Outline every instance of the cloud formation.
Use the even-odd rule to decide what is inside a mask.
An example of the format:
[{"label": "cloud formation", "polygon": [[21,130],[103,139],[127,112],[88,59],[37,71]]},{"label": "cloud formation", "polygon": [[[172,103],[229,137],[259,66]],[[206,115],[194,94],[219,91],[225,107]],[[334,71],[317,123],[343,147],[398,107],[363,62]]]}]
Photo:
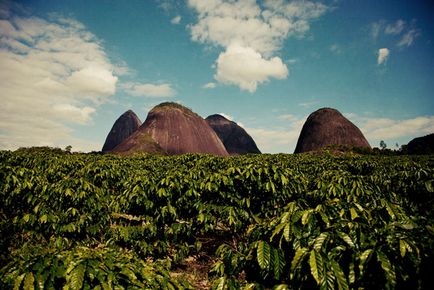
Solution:
[{"label": "cloud formation", "polygon": [[390,52],[391,51],[387,48],[382,48],[378,50],[377,64],[380,65],[386,62],[389,56]]},{"label": "cloud formation", "polygon": [[115,93],[118,78],[114,74],[115,67],[108,58],[100,42],[94,35],[87,31],[84,25],[72,19],[59,16],[53,16],[48,20],[36,17],[11,16],[8,12],[0,22],[0,95],[2,102],[0,109],[0,148],[12,149],[23,146],[31,146],[45,144],[50,144],[62,146],[66,144],[84,144],[79,140],[75,139],[70,125],[77,124],[83,125],[89,123],[92,119],[92,115],[100,104],[106,101],[107,97]]},{"label": "cloud formation", "polygon": [[416,26],[416,21],[414,20],[409,23],[399,18],[396,22],[392,23],[387,23],[386,21],[382,20],[371,24],[371,34],[372,38],[376,40],[380,35],[384,34],[388,36],[393,36],[394,38],[398,38],[396,45],[399,47],[408,47],[412,45],[417,37],[421,34],[420,30]]},{"label": "cloud formation", "polygon": [[400,19],[395,22],[396,23],[390,24],[388,24],[385,28],[385,33],[388,34],[396,35],[401,33],[404,29],[406,25],[406,22]]},{"label": "cloud formation", "polygon": [[398,43],[397,45],[401,47],[404,46],[408,47],[412,45],[416,37],[418,37],[420,34],[419,30],[415,29],[411,29],[404,34],[401,39]]},{"label": "cloud formation", "polygon": [[208,83],[203,85],[202,88],[207,89],[212,89],[216,88],[216,84],[212,82],[210,82]]},{"label": "cloud formation", "polygon": [[[215,79],[222,83],[236,85],[241,89],[254,92],[259,84],[266,82],[271,78],[283,79],[287,77],[287,67],[278,56],[273,56],[281,47],[283,41],[292,35],[302,37],[310,28],[310,22],[324,14],[328,8],[324,4],[307,1],[298,1],[288,2],[281,0],[266,0],[260,5],[254,0],[241,0],[237,1],[221,0],[188,0],[188,6],[197,12],[198,18],[197,23],[189,26],[191,33],[192,40],[201,43],[224,48],[217,60]],[[242,58],[234,64],[228,64],[228,60],[234,60],[234,54]],[[265,72],[258,71],[257,64],[265,64],[267,68]],[[254,61],[254,65],[249,65],[247,61]],[[246,64],[249,68],[245,69]]]},{"label": "cloud formation", "polygon": [[260,53],[249,47],[244,47],[236,45],[231,45],[225,52],[220,54],[216,62],[217,64],[217,71],[214,78],[221,83],[237,85],[242,89],[251,92],[255,92],[258,84],[268,81],[269,78],[283,79],[287,77],[288,73],[287,67],[278,56],[268,59],[263,58]]},{"label": "cloud formation", "polygon": [[250,128],[252,127],[245,128],[248,133],[252,136],[261,152],[266,153],[279,153],[288,152],[292,153],[295,149],[296,144],[298,139],[303,125],[307,117],[302,118],[298,118],[294,116],[290,121],[288,125],[284,127],[264,128]]},{"label": "cloud formation", "polygon": [[233,121],[233,117],[230,115],[226,114],[222,112],[218,113],[218,114],[226,118],[227,120],[232,121]]},{"label": "cloud formation", "polygon": [[171,19],[171,23],[177,25],[175,24],[180,24],[181,20],[181,16],[179,15],[175,16],[175,17]]},{"label": "cloud formation", "polygon": [[175,95],[176,91],[172,88],[170,84],[165,83],[161,84],[139,83],[126,82],[122,86],[126,93],[130,95],[140,97],[138,96],[149,97],[171,97]]},{"label": "cloud formation", "polygon": [[404,143],[408,143],[413,138],[430,134],[434,132],[434,116],[417,116],[413,118],[405,119],[399,119],[381,118],[361,116],[355,113],[344,113],[344,115],[357,125],[361,130],[371,145],[372,146],[377,146],[382,139],[387,143],[394,144],[401,139]]},{"label": "cloud formation", "polygon": [[409,136],[412,138],[429,134],[434,132],[434,116],[420,116],[412,119],[396,120],[385,118],[374,118],[366,119],[364,123],[361,128],[367,138],[371,140],[377,140],[395,139]]}]

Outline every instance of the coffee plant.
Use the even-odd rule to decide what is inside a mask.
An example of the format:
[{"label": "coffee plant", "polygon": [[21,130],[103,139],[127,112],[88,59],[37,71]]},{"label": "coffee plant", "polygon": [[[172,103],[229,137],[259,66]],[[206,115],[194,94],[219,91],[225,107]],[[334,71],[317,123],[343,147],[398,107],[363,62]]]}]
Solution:
[{"label": "coffee plant", "polygon": [[430,289],[432,285],[429,275],[434,266],[434,156],[362,156],[347,154],[336,156],[327,153],[316,155],[252,155],[226,158],[203,155],[187,155],[167,157],[140,155],[129,157],[95,154],[78,154],[45,148],[0,152],[0,289],[193,289],[199,287],[172,273],[176,266],[188,257],[206,253],[214,262],[209,275],[214,289]]}]

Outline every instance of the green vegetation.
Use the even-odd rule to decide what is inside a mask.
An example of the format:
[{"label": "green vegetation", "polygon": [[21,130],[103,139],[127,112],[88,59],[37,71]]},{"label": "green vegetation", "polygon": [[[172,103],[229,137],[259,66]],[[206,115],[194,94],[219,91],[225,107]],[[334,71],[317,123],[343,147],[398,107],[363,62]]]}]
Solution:
[{"label": "green vegetation", "polygon": [[255,155],[225,158],[199,155],[186,155],[175,157],[142,156],[124,157],[110,155],[65,153],[42,148],[38,150],[0,151],[0,289],[193,289],[200,286],[174,273],[187,257],[206,255],[212,260],[210,283],[216,289],[426,289],[433,283],[429,273],[434,266],[434,156],[359,156],[352,154]]},{"label": "green vegetation", "polygon": [[202,118],[197,114],[195,113],[191,110],[192,109],[175,102],[164,102],[155,106],[151,111],[164,111],[172,109],[177,109],[181,110],[184,114],[191,115],[192,115]]}]

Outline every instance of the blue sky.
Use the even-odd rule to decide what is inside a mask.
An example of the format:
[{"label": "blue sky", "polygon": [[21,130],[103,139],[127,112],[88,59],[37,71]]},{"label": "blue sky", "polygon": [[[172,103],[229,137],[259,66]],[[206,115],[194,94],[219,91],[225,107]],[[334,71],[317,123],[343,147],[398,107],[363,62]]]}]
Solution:
[{"label": "blue sky", "polygon": [[434,5],[428,1],[285,1],[225,0],[71,1],[0,1],[0,149],[45,145],[64,147],[68,145],[79,151],[100,150],[113,123],[125,110],[132,109],[144,121],[149,110],[162,101],[180,102],[204,117],[216,113],[222,113],[242,125],[253,137],[262,151],[272,153],[283,152],[292,153],[304,121],[310,113],[322,107],[332,107],[339,110],[361,129],[373,147],[384,139],[390,148],[406,143],[413,138],[434,132]]}]

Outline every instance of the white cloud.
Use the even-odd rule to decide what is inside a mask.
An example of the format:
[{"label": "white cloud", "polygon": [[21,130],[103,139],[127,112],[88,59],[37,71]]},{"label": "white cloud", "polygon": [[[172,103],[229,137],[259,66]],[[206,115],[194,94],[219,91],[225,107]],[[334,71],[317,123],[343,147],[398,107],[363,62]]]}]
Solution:
[{"label": "white cloud", "polygon": [[212,89],[216,88],[216,84],[214,82],[210,82],[202,86],[202,88],[207,89]]},{"label": "white cloud", "polygon": [[178,23],[179,25],[181,21],[181,17],[182,16],[179,15],[175,16],[175,17],[171,19],[171,23],[177,25]]},{"label": "white cloud", "polygon": [[418,37],[420,34],[419,30],[415,29],[411,29],[404,34],[401,39],[398,43],[397,45],[403,47],[401,46],[406,46],[408,47],[412,45],[416,37]]},{"label": "white cloud", "polygon": [[381,118],[361,116],[355,113],[345,113],[344,115],[359,127],[364,135],[372,146],[377,146],[382,139],[388,144],[394,144],[397,142],[401,142],[400,144],[408,143],[411,139],[433,133],[434,131],[434,116],[419,116],[408,119],[399,119]]},{"label": "white cloud", "polygon": [[271,78],[282,79],[286,78],[288,74],[288,70],[286,66],[279,57],[275,57],[268,59],[263,58],[261,54],[249,47],[244,47],[236,45],[231,45],[225,52],[220,54],[216,62],[217,64],[217,71],[214,77],[218,81],[225,84],[233,84],[239,86],[242,90],[246,90],[250,92],[256,91],[257,85],[266,82]]},{"label": "white cloud", "polygon": [[399,19],[393,24],[388,24],[385,29],[385,33],[388,34],[396,35],[401,33],[404,29],[406,24],[404,20]]},{"label": "white cloud", "polygon": [[302,118],[289,114],[276,116],[277,119],[286,121],[284,126],[255,127],[243,126],[243,127],[255,141],[259,149],[264,153],[282,153],[280,152],[292,153],[294,150],[300,133],[307,116]]},{"label": "white cloud", "polygon": [[245,128],[248,133],[252,136],[261,152],[266,153],[279,153],[286,152],[292,153],[294,150],[301,130],[306,118],[295,118],[289,123],[287,127],[263,128]]},{"label": "white cloud", "polygon": [[389,56],[390,52],[391,51],[387,48],[382,48],[378,50],[377,64],[380,65],[386,62]]},{"label": "white cloud", "polygon": [[165,83],[161,84],[137,83],[126,83],[122,85],[124,91],[133,96],[154,97],[171,97],[175,95],[176,91],[172,88],[170,84]]},{"label": "white cloud", "polygon": [[230,121],[233,121],[233,117],[230,115],[220,112],[221,113],[217,113],[220,115],[224,117]]},{"label": "white cloud", "polygon": [[375,41],[379,36],[383,34],[396,38],[400,37],[396,45],[400,47],[404,47],[404,46],[408,47],[412,45],[414,41],[420,34],[420,30],[416,26],[416,21],[414,20],[410,23],[407,22],[399,18],[395,23],[388,23],[384,21],[375,22],[371,24],[371,36]]},{"label": "white cloud", "polygon": [[[224,48],[217,61],[217,67],[216,80],[223,83],[237,85],[242,89],[254,92],[258,84],[262,83],[275,75],[277,70],[278,78],[284,78],[288,75],[282,71],[288,71],[280,58],[272,57],[275,52],[279,50],[284,40],[292,35],[302,37],[310,28],[310,22],[324,14],[328,9],[324,4],[307,1],[288,2],[281,0],[266,0],[260,5],[254,0],[242,0],[238,1],[224,0],[189,0],[188,5],[198,13],[197,23],[190,25],[191,36],[193,41]],[[243,67],[250,64],[244,62],[253,59],[257,65],[258,61],[267,65],[269,71],[270,65],[274,66],[269,73],[259,73],[256,68],[249,74]],[[246,54],[241,58],[245,61],[240,60],[230,66],[230,68],[225,66],[230,64],[224,61],[232,58],[234,48],[238,48],[237,55]]]},{"label": "white cloud", "polygon": [[68,121],[77,123],[84,124],[88,123],[91,119],[91,114],[95,112],[96,111],[94,108],[85,106],[81,108],[74,106],[70,104],[57,104],[52,107],[52,109],[60,114],[63,118],[67,118]]},{"label": "white cloud", "polygon": [[375,40],[378,38],[382,31],[384,25],[383,21],[378,21],[380,22],[375,22],[371,24],[371,28],[370,33],[371,33],[371,37]]},{"label": "white cloud", "polygon": [[100,42],[96,37],[85,29],[84,25],[74,20],[53,15],[49,21],[38,17],[15,17],[0,20],[0,96],[2,103],[0,107],[0,148],[12,149],[22,146],[32,146],[44,144],[50,144],[54,146],[71,143],[80,144],[81,148],[86,148],[86,143],[76,138],[70,124],[77,124],[84,125],[89,123],[99,104],[107,101],[107,97],[115,93],[117,78],[113,73],[116,67],[108,59]]},{"label": "white cloud", "polygon": [[332,53],[339,54],[341,53],[341,49],[339,45],[337,44],[332,44],[329,48],[329,49]]},{"label": "white cloud", "polygon": [[279,114],[278,119],[288,121],[293,121],[297,120],[297,117],[295,115],[291,114],[282,114],[284,115],[280,115]]},{"label": "white cloud", "polygon": [[426,135],[434,132],[434,116],[421,116],[411,119],[400,120],[396,120],[385,118],[374,118],[366,119],[364,123],[361,128],[367,138],[371,140],[377,140],[395,139],[410,136],[416,137]]},{"label": "white cloud", "polygon": [[312,101],[304,102],[297,104],[300,106],[305,108],[309,108],[320,103],[318,100],[314,100]]}]

